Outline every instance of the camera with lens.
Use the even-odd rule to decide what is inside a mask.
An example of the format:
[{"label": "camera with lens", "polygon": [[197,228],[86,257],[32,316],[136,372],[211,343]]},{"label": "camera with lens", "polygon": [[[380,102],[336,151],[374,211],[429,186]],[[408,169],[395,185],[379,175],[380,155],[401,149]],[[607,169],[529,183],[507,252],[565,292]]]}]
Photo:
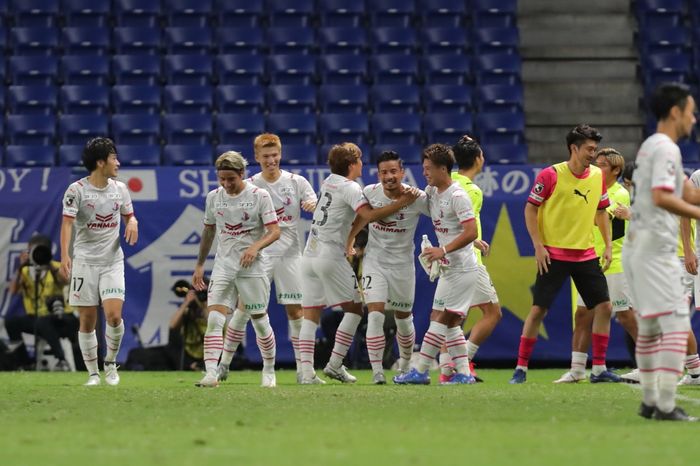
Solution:
[{"label": "camera with lens", "polygon": [[65,312],[65,305],[63,296],[50,296],[46,298],[46,304],[49,314],[57,316],[62,316]]},{"label": "camera with lens", "polygon": [[[192,285],[186,280],[179,280],[174,283],[172,290],[176,296],[180,298],[184,298],[191,289],[193,289]],[[199,291],[195,290],[196,298],[201,302],[206,302],[208,296],[207,289]],[[205,277],[204,282],[208,284],[209,280]]]}]

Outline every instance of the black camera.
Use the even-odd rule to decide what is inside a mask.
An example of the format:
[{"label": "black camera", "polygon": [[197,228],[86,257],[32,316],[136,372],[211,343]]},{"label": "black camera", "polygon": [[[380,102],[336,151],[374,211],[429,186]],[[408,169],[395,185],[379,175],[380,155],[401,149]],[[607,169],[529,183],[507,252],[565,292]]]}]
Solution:
[{"label": "black camera", "polygon": [[[186,280],[179,280],[174,283],[172,290],[176,296],[180,298],[184,298],[191,289],[193,289],[192,285]],[[201,302],[206,302],[208,296],[207,289],[199,291],[195,290],[196,298]],[[208,284],[209,280],[205,276],[204,282]]]},{"label": "black camera", "polygon": [[46,298],[46,304],[48,311],[51,315],[62,316],[65,312],[65,307],[64,298],[61,296],[51,296]]}]

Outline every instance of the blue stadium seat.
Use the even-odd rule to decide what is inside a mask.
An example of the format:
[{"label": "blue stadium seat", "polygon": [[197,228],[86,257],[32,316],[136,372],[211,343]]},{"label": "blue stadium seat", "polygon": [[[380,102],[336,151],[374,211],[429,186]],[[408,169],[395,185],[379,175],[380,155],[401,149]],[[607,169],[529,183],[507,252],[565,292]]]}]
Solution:
[{"label": "blue stadium seat", "polygon": [[417,42],[416,33],[413,28],[405,27],[378,27],[371,30],[371,45],[372,53],[377,54],[400,54],[411,55],[415,53],[417,48]]},{"label": "blue stadium seat", "polygon": [[426,113],[424,117],[423,123],[426,141],[427,144],[439,143],[454,144],[459,136],[465,134],[473,134],[473,122],[471,113]]},{"label": "blue stadium seat", "polygon": [[207,166],[212,165],[212,160],[213,148],[210,144],[196,145],[168,145],[164,146],[162,155],[163,165],[187,166],[192,165]]},{"label": "blue stadium seat", "polygon": [[11,56],[8,61],[9,67],[8,72],[9,81],[16,85],[52,85],[56,83],[58,74],[58,63],[56,57],[26,56]]},{"label": "blue stadium seat", "polygon": [[637,0],[634,4],[639,25],[642,30],[649,28],[660,27],[677,27],[681,25],[684,13],[684,0]]},{"label": "blue stadium seat", "polygon": [[433,27],[422,30],[422,45],[424,54],[441,54],[445,53],[460,54],[466,54],[470,47],[470,41],[468,37],[467,32],[464,27]]},{"label": "blue stadium seat", "polygon": [[284,55],[269,55],[267,61],[267,69],[271,84],[298,84],[309,85],[314,83],[316,79],[316,62],[314,57],[300,54],[288,54]]},{"label": "blue stadium seat", "polygon": [[328,162],[328,155],[332,147],[336,144],[346,142],[351,142],[357,145],[361,152],[361,158],[364,164],[367,164],[371,162],[371,150],[369,145],[352,139],[347,138],[343,138],[336,141],[322,145],[319,149],[318,158],[318,164],[325,166],[327,166]]},{"label": "blue stadium seat", "polygon": [[269,13],[270,22],[272,26],[283,27],[296,27],[305,28],[311,26],[311,19],[315,12],[316,6],[314,0],[267,0],[267,10]]},{"label": "blue stadium seat", "polygon": [[51,86],[35,86],[14,85],[7,88],[7,96],[9,112],[13,114],[52,115],[56,114],[58,103],[58,95],[55,87]]},{"label": "blue stadium seat", "polygon": [[162,118],[162,133],[166,144],[184,145],[211,144],[213,131],[212,119],[210,115],[187,114],[165,114]]},{"label": "blue stadium seat", "polygon": [[416,84],[418,73],[418,66],[416,58],[411,55],[386,54],[375,55],[371,58],[373,79],[375,84]]},{"label": "blue stadium seat", "polygon": [[0,12],[0,53],[4,53],[5,49],[8,47],[7,32],[7,31],[2,21],[2,15]]},{"label": "blue stadium seat", "polygon": [[12,18],[14,24],[21,27],[51,27],[58,25],[58,19],[61,14],[61,8],[59,0],[12,0],[9,5],[8,13]]},{"label": "blue stadium seat", "polygon": [[146,27],[155,28],[159,27],[159,23],[161,11],[160,0],[114,0],[114,9],[117,26],[125,27]]},{"label": "blue stadium seat", "polygon": [[456,85],[464,85],[471,81],[471,68],[470,59],[467,55],[453,54],[437,54],[424,57],[422,64],[425,82],[431,85],[439,84]]},{"label": "blue stadium seat", "polygon": [[492,112],[507,111],[515,113],[522,112],[524,107],[523,98],[523,90],[521,85],[485,85],[477,87],[478,112]]},{"label": "blue stadium seat", "polygon": [[681,151],[683,163],[700,163],[700,145],[697,141],[689,140],[679,141],[678,145]]},{"label": "blue stadium seat", "polygon": [[465,3],[461,1],[447,0],[419,0],[419,6],[418,10],[424,27],[452,27],[459,28],[464,25],[464,20],[467,15],[467,11],[465,7]]},{"label": "blue stadium seat", "polygon": [[118,27],[113,29],[114,35],[115,54],[126,55],[156,55],[160,54],[161,43],[160,30],[156,28],[146,27]]},{"label": "blue stadium seat", "polygon": [[53,166],[55,163],[55,158],[56,152],[54,146],[46,147],[35,145],[26,146],[24,145],[8,145],[5,149],[5,167],[30,167]]},{"label": "blue stadium seat", "polygon": [[236,113],[231,113],[227,114],[219,113],[216,117],[215,134],[219,145],[227,145],[252,146],[252,139],[265,131],[265,121],[263,116],[258,114]]},{"label": "blue stadium seat", "polygon": [[371,123],[372,132],[374,136],[375,144],[421,144],[421,136],[422,134],[421,121],[420,115],[393,113],[377,113],[372,116]]},{"label": "blue stadium seat", "polygon": [[164,29],[164,45],[168,54],[175,55],[187,54],[202,55],[210,55],[212,48],[212,32],[210,28],[198,27],[169,27]]},{"label": "blue stadium seat", "polygon": [[367,61],[364,55],[355,56],[357,55],[335,54],[337,55],[329,55],[321,56],[319,61],[320,77],[321,81],[325,84],[346,85],[356,85],[363,84],[367,78]]},{"label": "blue stadium seat", "polygon": [[471,0],[473,12],[473,25],[479,28],[484,27],[511,27],[516,25],[517,11],[517,0]]},{"label": "blue stadium seat", "polygon": [[111,133],[114,141],[121,147],[121,145],[156,145],[160,144],[160,119],[158,115],[138,114],[113,114],[111,117]]},{"label": "blue stadium seat", "polygon": [[361,144],[365,144],[369,142],[369,120],[365,114],[340,113],[321,113],[320,118],[319,127],[321,136],[325,144],[335,144],[345,141],[349,141]]},{"label": "blue stadium seat", "polygon": [[213,64],[211,56],[197,55],[168,55],[164,57],[164,76],[168,84],[193,85],[204,85],[211,84],[213,77]]},{"label": "blue stadium seat", "polygon": [[477,114],[476,125],[477,133],[479,141],[483,144],[521,144],[525,143],[524,133],[525,127],[525,121],[523,113],[497,112],[492,113],[481,113]]},{"label": "blue stadium seat", "polygon": [[216,0],[214,9],[219,27],[233,28],[246,27],[254,27],[259,26],[261,16],[263,16],[264,4],[264,0]]},{"label": "blue stadium seat", "polygon": [[526,144],[491,144],[482,146],[483,154],[488,164],[526,164],[528,160],[528,148]]},{"label": "blue stadium seat", "polygon": [[216,30],[216,40],[215,45],[218,49],[218,54],[259,54],[265,45],[263,29],[256,27],[221,27]]},{"label": "blue stadium seat", "polygon": [[[0,167],[4,166],[4,159],[5,147],[4,145],[0,145]],[[2,136],[2,130],[0,130],[0,136]]]},{"label": "blue stadium seat", "polygon": [[161,108],[161,86],[135,85],[115,85],[112,89],[112,102],[115,113],[124,114],[143,114],[156,115],[160,114]]},{"label": "blue stadium seat", "polygon": [[650,28],[639,33],[640,51],[643,56],[656,53],[681,53],[685,51],[691,43],[691,36],[688,29],[681,27],[673,27],[669,28]]},{"label": "blue stadium seat", "polygon": [[316,90],[315,86],[297,85],[272,85],[268,87],[267,96],[268,107],[271,113],[305,113],[310,114],[316,112],[317,103]]},{"label": "blue stadium seat", "polygon": [[357,28],[362,27],[366,9],[364,0],[326,0],[318,3],[320,24],[324,27],[338,27]]},{"label": "blue stadium seat", "polygon": [[74,145],[61,144],[58,149],[58,166],[65,166],[76,167],[82,165],[82,155],[84,148],[84,144]]},{"label": "blue stadium seat", "polygon": [[372,107],[374,113],[420,113],[421,107],[420,88],[415,85],[376,85],[371,88],[370,92]]},{"label": "blue stadium seat", "polygon": [[109,21],[111,13],[111,1],[81,0],[62,0],[62,7],[66,25],[73,27],[104,27],[109,26]]},{"label": "blue stadium seat", "polygon": [[6,132],[6,143],[13,145],[32,145],[53,146],[56,133],[56,118],[52,115],[9,115],[5,117]]},{"label": "blue stadium seat", "polygon": [[356,85],[334,85],[321,85],[319,92],[319,104],[322,113],[350,113],[363,114],[367,112],[369,107],[369,102],[367,86],[362,84]]},{"label": "blue stadium seat", "polygon": [[253,137],[247,142],[249,143],[239,145],[237,144],[219,144],[214,147],[214,161],[222,154],[229,151],[233,151],[238,152],[244,156],[248,160],[253,160],[253,144],[252,146]]},{"label": "blue stadium seat", "polygon": [[210,20],[213,10],[213,4],[212,0],[162,0],[163,12],[169,26],[174,27],[204,27],[210,25]]},{"label": "blue stadium seat", "polygon": [[372,152],[372,160],[374,163],[383,151],[393,151],[399,154],[404,164],[421,164],[421,155],[422,151],[420,146],[412,144],[404,145],[406,144],[380,144],[374,146]]},{"label": "blue stadium seat", "polygon": [[316,143],[317,126],[316,115],[309,115],[301,113],[277,113],[266,116],[266,130],[280,136],[280,138],[288,144],[312,144]]},{"label": "blue stadium seat", "polygon": [[438,84],[436,85],[428,85],[424,86],[423,100],[426,113],[455,112],[470,112],[473,107],[472,100],[472,90],[471,86],[465,85],[444,85]]},{"label": "blue stadium seat", "polygon": [[300,54],[309,55],[313,53],[317,43],[314,29],[306,27],[272,27],[267,29],[266,40],[268,46],[271,54]]},{"label": "blue stadium seat", "polygon": [[108,55],[111,47],[110,29],[106,27],[67,27],[62,29],[63,37],[63,49],[65,54],[78,55]]},{"label": "blue stadium seat", "polygon": [[368,0],[367,5],[367,10],[370,20],[370,24],[374,27],[409,27],[412,23],[415,12],[415,0]]},{"label": "blue stadium seat", "polygon": [[282,164],[287,165],[316,165],[317,161],[318,146],[314,144],[308,145],[286,144],[283,145],[282,156],[283,154]]},{"label": "blue stadium seat", "polygon": [[14,54],[19,55],[31,55],[54,56],[59,48],[59,38],[58,29],[51,27],[13,27],[10,31],[11,42],[10,43]]},{"label": "blue stadium seat", "polygon": [[111,75],[110,68],[110,59],[105,56],[74,56],[64,55],[61,59],[61,75],[64,84],[77,85],[109,85]]},{"label": "blue stadium seat", "polygon": [[220,113],[234,113],[238,112],[245,113],[253,113],[262,114],[265,110],[265,92],[263,87],[259,85],[221,85],[216,87],[214,100],[216,109]]},{"label": "blue stadium seat", "polygon": [[161,70],[160,61],[151,56],[145,55],[113,55],[112,62],[113,76],[116,84],[129,85],[155,85],[160,83]]},{"label": "blue stadium seat", "polygon": [[519,55],[501,53],[497,54],[475,55],[475,70],[476,80],[479,85],[494,84],[508,84],[512,85],[520,83],[521,69],[522,67]]},{"label": "blue stadium seat", "polygon": [[61,116],[58,120],[58,128],[60,139],[62,144],[80,144],[94,137],[101,136],[107,137],[109,133],[109,123],[107,115],[66,115]]},{"label": "blue stadium seat", "polygon": [[689,54],[683,53],[655,53],[642,58],[642,63],[643,73],[645,77],[645,83],[649,88],[653,88],[657,83],[668,81],[683,82],[687,82],[691,72],[691,59]]},{"label": "blue stadium seat", "polygon": [[196,113],[204,115],[210,115],[213,109],[213,89],[209,86],[166,85],[164,88],[164,111],[171,113]]},{"label": "blue stadium seat", "polygon": [[118,155],[120,163],[124,166],[158,166],[160,163],[161,153],[161,149],[160,145],[119,145],[118,150]]},{"label": "blue stadium seat", "polygon": [[474,38],[475,54],[501,53],[517,54],[519,45],[519,33],[517,27],[506,27],[504,28],[479,28],[474,30]]},{"label": "blue stadium seat", "polygon": [[335,54],[347,54],[360,55],[364,53],[368,43],[366,31],[364,28],[341,27],[325,27],[318,30],[320,52],[324,55]]},{"label": "blue stadium seat", "polygon": [[218,55],[215,60],[216,70],[216,74],[219,84],[234,85],[257,85],[262,84],[265,73],[264,61],[263,57],[256,55]]}]

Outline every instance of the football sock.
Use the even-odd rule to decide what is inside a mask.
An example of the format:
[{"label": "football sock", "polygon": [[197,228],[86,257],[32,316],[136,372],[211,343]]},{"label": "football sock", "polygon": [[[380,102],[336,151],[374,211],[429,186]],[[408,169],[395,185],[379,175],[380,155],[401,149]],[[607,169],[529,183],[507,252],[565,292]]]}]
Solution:
[{"label": "football sock", "polygon": [[225,316],[221,313],[215,311],[211,311],[208,317],[207,328],[204,337],[204,360],[206,373],[209,375],[215,375],[218,362],[223,349],[223,327],[225,323]]},{"label": "football sock", "polygon": [[106,345],[107,349],[105,357],[105,363],[114,363],[118,354],[124,333],[124,322],[122,318],[118,326],[113,327],[106,323],[105,331]]},{"label": "football sock", "polygon": [[345,357],[352,343],[352,341],[358,326],[361,320],[361,316],[350,312],[345,312],[342,320],[336,332],[334,348],[333,348],[329,362],[329,365],[334,368],[339,368],[342,364]]},{"label": "football sock", "polygon": [[400,358],[399,363],[399,369],[403,371],[408,371],[410,368],[410,362],[415,344],[415,330],[413,322],[413,317],[412,315],[404,319],[395,318],[395,320],[397,327],[397,333],[396,337],[399,349]]},{"label": "football sock", "polygon": [[99,373],[98,366],[98,344],[96,334],[94,330],[91,332],[79,332],[78,334],[79,346],[81,350],[84,362],[87,370],[90,375],[97,374]]},{"label": "football sock", "polygon": [[238,309],[236,309],[228,323],[226,328],[223,346],[223,351],[221,357],[221,366],[229,367],[234,354],[245,336],[245,330],[249,317],[246,313]]},{"label": "football sock", "polygon": [[369,359],[373,372],[377,373],[383,370],[382,362],[386,343],[384,332],[384,326],[385,316],[383,312],[377,311],[368,312],[368,318],[366,336],[366,342]]},{"label": "football sock", "polygon": [[431,321],[428,329],[423,339],[418,360],[416,364],[416,370],[422,373],[428,370],[433,362],[445,340],[447,329],[446,325],[439,323],[435,321]]}]

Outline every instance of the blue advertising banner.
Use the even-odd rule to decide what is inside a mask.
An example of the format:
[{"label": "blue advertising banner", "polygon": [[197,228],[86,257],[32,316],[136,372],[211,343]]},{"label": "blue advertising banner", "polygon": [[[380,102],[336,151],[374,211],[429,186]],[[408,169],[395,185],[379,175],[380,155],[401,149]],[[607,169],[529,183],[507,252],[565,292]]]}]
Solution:
[{"label": "blue advertising banner", "polygon": [[[166,344],[168,336],[168,321],[181,302],[170,290],[177,279],[190,279],[197,255],[206,193],[219,185],[212,167],[158,167],[160,168],[121,169],[119,177],[131,190],[136,215],[139,220],[139,241],[134,247],[124,244],[127,299],[123,310],[127,328],[138,325],[141,340],[145,346]],[[498,293],[503,309],[503,320],[478,353],[479,361],[515,360],[523,322],[531,306],[531,288],[536,272],[533,248],[524,224],[524,206],[532,183],[542,166],[488,166],[474,181],[484,190],[484,203],[481,217],[484,239],[491,244],[491,254],[484,259]],[[58,244],[61,216],[61,198],[68,185],[82,174],[60,167],[54,168],[21,168],[0,170],[0,316],[4,317],[23,312],[20,300],[10,296],[8,286],[15,272],[19,255],[33,234],[39,232],[49,235],[54,241],[55,258],[59,257]],[[566,286],[545,319],[532,359],[562,363],[570,359],[572,333],[570,289]],[[435,284],[431,283],[417,264],[416,297],[414,311],[418,340],[427,329]],[[288,338],[285,311],[275,301],[273,293],[270,304],[270,317],[277,336],[279,362],[293,362],[293,352]],[[330,171],[325,166],[294,166],[286,168],[307,178],[316,190]],[[614,324],[608,359],[625,361],[629,356],[624,347],[621,328]],[[423,188],[425,184],[420,165],[408,165],[404,182]],[[134,333],[127,331],[119,357],[123,362],[129,350],[139,343]],[[416,237],[427,234],[436,242],[430,219],[421,219]],[[376,167],[367,165],[360,183],[376,183]],[[249,344],[246,351],[251,360],[260,361],[256,344]],[[473,310],[466,326],[471,326],[481,313]],[[301,227],[307,232],[311,217],[306,215]],[[213,254],[206,264],[209,271],[213,265]],[[256,341],[250,328],[248,342]],[[249,175],[259,170],[252,166]]]}]

